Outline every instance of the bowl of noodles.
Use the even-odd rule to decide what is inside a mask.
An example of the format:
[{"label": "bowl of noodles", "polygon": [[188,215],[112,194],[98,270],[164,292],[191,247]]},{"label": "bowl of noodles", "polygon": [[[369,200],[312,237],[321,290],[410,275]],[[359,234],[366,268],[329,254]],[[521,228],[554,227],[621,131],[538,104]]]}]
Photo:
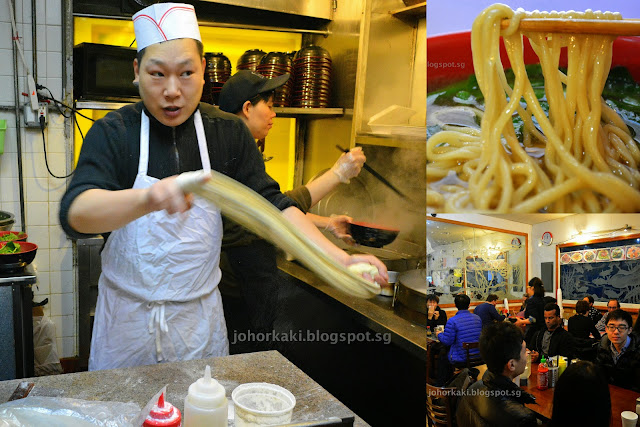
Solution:
[{"label": "bowl of noodles", "polygon": [[[478,15],[472,31],[427,38],[427,211],[432,212],[500,212],[504,213],[573,212],[640,212],[640,54],[640,37],[590,36],[525,32],[503,33],[495,19],[515,19],[514,11],[503,5],[494,5],[491,13]],[[592,19],[621,19],[619,14],[588,15],[598,12],[574,12],[569,18]]]}]

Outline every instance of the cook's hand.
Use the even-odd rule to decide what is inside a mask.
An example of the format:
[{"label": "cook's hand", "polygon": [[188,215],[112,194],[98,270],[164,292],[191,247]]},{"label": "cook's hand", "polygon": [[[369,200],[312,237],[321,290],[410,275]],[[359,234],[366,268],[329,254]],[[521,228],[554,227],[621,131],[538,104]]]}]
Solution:
[{"label": "cook's hand", "polygon": [[378,274],[374,277],[366,273],[362,273],[362,277],[370,281],[374,281],[380,285],[384,285],[388,283],[388,275],[386,266],[382,263],[379,259],[372,255],[362,254],[355,254],[348,257],[346,264],[348,266],[353,264],[362,263],[368,263],[374,265],[378,270]]},{"label": "cook's hand", "polygon": [[155,211],[166,210],[170,215],[178,212],[184,212],[191,208],[193,200],[193,194],[185,194],[176,181],[177,175],[160,180],[147,189],[146,194],[146,201],[149,211]]},{"label": "cook's hand", "polygon": [[350,233],[350,223],[353,219],[351,217],[344,215],[332,215],[329,219],[326,229],[332,233],[335,237],[342,240],[346,243],[350,245],[354,245],[356,243]]},{"label": "cook's hand", "polygon": [[366,159],[361,147],[355,147],[347,153],[343,153],[339,159],[335,163],[332,167],[331,170],[339,179],[343,183],[349,183],[351,178],[355,177],[359,174]]}]

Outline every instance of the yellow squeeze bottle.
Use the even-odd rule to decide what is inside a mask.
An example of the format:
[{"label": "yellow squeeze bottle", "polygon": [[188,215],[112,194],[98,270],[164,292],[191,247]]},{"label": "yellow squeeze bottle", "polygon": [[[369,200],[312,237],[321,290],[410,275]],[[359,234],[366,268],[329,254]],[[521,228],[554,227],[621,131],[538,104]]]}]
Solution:
[{"label": "yellow squeeze bottle", "polygon": [[558,367],[558,376],[559,376],[563,373],[567,366],[567,363],[566,358],[562,357],[559,358]]}]

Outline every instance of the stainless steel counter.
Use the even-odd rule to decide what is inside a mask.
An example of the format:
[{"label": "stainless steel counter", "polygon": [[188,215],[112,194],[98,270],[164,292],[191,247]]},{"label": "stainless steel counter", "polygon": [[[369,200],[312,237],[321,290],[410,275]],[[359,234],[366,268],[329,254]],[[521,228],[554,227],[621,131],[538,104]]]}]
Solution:
[{"label": "stainless steel counter", "polygon": [[33,319],[32,314],[32,304],[33,294],[30,286],[35,284],[37,279],[32,264],[19,272],[0,273],[0,340],[4,345],[0,347],[0,380],[24,377],[34,375]]},{"label": "stainless steel counter", "polygon": [[[72,398],[86,400],[134,402],[143,408],[151,397],[164,386],[168,384],[166,399],[182,411],[189,385],[202,376],[206,365],[211,365],[213,375],[225,388],[227,397],[231,405],[231,392],[240,384],[252,382],[266,382],[280,385],[292,392],[296,399],[296,405],[293,412],[292,422],[298,422],[325,419],[331,417],[355,417],[354,426],[368,426],[365,422],[277,351],[268,351],[192,361],[160,364],[110,370],[87,372],[32,378],[27,380],[36,384],[30,395]],[[6,402],[21,380],[0,381],[0,402]]]},{"label": "stainless steel counter", "polygon": [[284,272],[295,278],[313,292],[327,301],[334,303],[351,312],[359,323],[376,332],[390,333],[392,337],[392,342],[426,362],[426,354],[427,342],[425,329],[402,318],[394,313],[391,303],[392,297],[379,296],[366,300],[348,295],[324,282],[309,270],[295,262],[287,261],[284,256],[278,256],[278,267]]}]

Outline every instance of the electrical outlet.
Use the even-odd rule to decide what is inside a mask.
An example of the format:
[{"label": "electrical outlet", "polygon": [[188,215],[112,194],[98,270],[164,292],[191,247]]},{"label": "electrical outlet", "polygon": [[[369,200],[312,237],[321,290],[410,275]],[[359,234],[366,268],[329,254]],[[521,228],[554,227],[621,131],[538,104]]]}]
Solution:
[{"label": "electrical outlet", "polygon": [[45,120],[45,128],[48,121],[48,104],[41,101],[38,105],[38,110],[34,110],[31,108],[31,104],[28,102],[24,104],[23,113],[26,127],[31,128],[35,128],[40,129],[40,116],[44,116]]},{"label": "electrical outlet", "polygon": [[44,102],[40,102],[42,103],[39,103],[38,114],[38,124],[40,125],[41,116],[42,117],[44,118],[44,127],[46,127],[48,122],[48,104]]}]

